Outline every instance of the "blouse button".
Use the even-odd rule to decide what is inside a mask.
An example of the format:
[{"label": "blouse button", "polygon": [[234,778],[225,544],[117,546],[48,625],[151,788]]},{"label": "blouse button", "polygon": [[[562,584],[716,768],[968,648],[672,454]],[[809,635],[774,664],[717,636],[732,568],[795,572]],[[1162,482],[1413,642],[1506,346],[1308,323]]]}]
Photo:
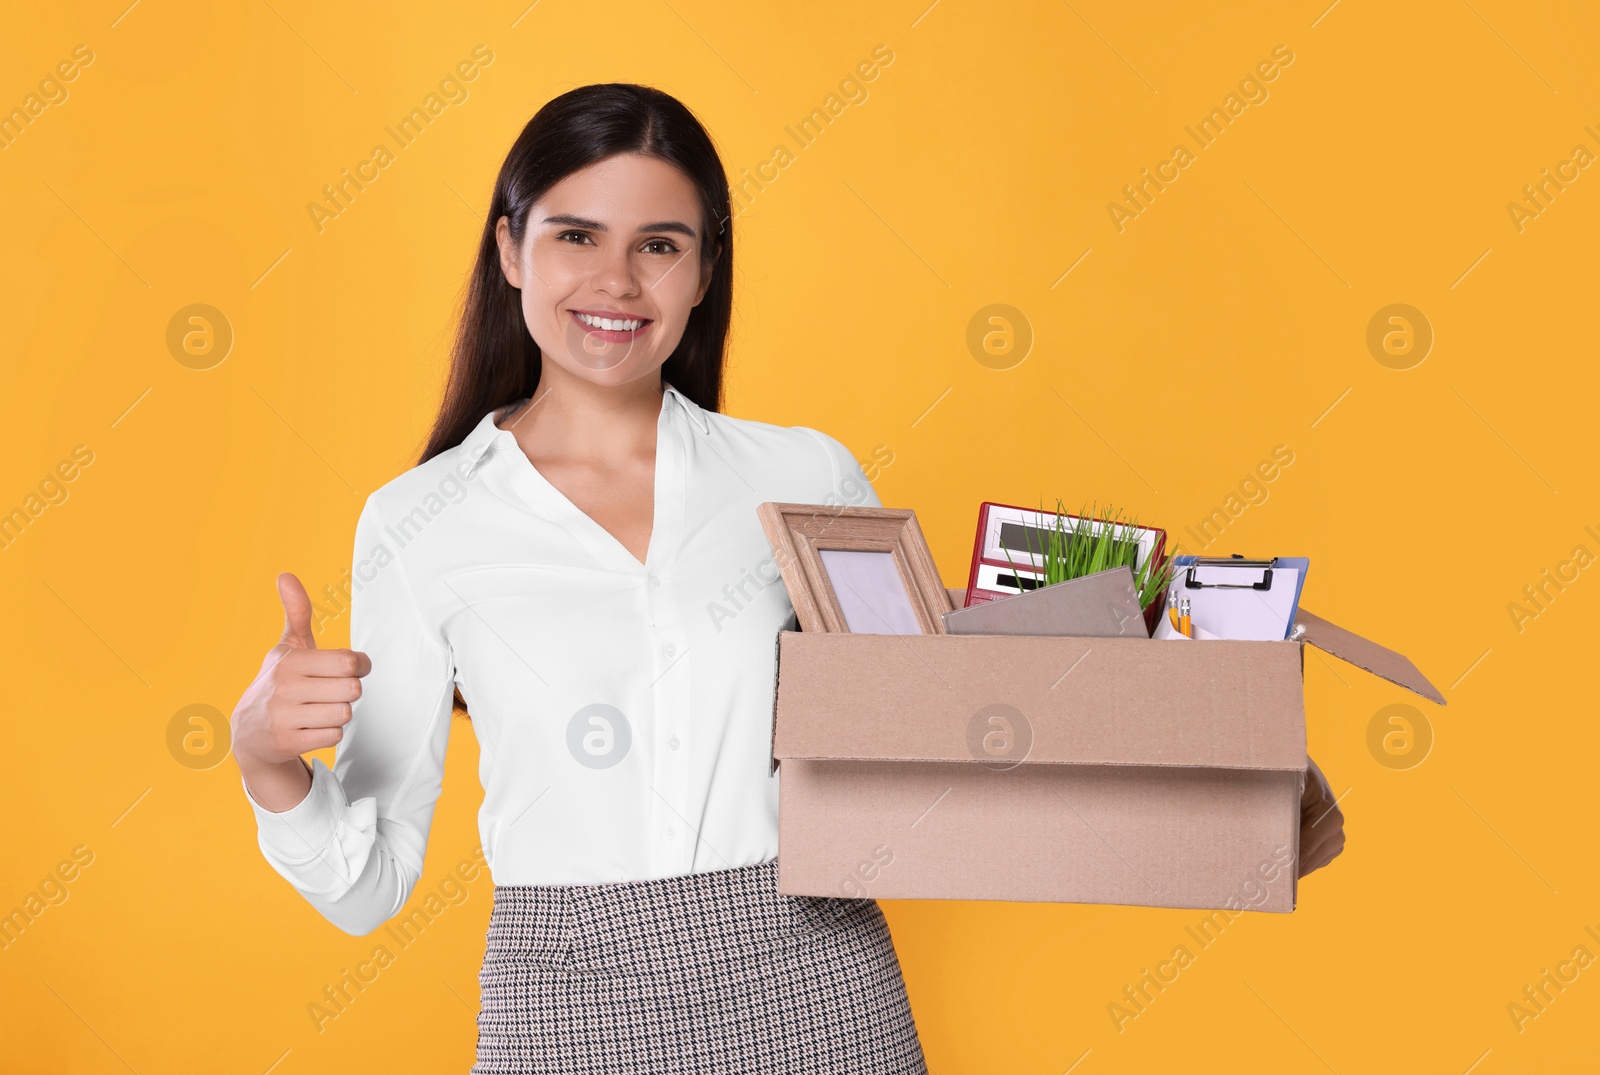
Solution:
[{"label": "blouse button", "polygon": [[665,657],[666,656],[670,658],[675,655],[676,649],[675,645],[671,643],[667,643],[664,648]]},{"label": "blouse button", "polygon": [[659,587],[661,584],[659,577],[652,573],[649,577],[650,585],[653,587]]},{"label": "blouse button", "polygon": [[666,836],[670,839],[675,836],[675,830],[672,826],[668,826],[665,831]]},{"label": "blouse button", "polygon": [[678,737],[674,736],[669,739],[668,746],[674,750],[679,749],[680,745],[680,741]]}]

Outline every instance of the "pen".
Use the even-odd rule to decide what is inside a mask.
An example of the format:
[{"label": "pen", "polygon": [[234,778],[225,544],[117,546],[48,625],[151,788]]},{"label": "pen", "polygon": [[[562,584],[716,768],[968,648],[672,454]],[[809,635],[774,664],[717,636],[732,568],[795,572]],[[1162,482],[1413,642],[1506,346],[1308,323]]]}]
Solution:
[{"label": "pen", "polygon": [[1193,638],[1192,624],[1190,613],[1190,598],[1184,597],[1181,602],[1179,621],[1179,630],[1187,637]]}]

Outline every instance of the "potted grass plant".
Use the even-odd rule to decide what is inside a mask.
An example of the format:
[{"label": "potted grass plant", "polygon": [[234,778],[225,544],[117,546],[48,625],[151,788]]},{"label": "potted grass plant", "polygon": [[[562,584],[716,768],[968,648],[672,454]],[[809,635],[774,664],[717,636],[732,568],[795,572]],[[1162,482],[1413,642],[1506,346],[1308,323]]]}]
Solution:
[{"label": "potted grass plant", "polygon": [[[1018,572],[1007,549],[1007,557],[1020,584],[1036,570],[1043,575],[1031,588],[1037,588],[1125,565],[1132,570],[1138,601],[1151,631],[1161,611],[1159,607],[1172,578],[1172,560],[1163,548],[1157,548],[1141,562],[1137,520],[1121,521],[1119,513],[1109,505],[1103,513],[1067,515],[1059,498],[1042,548],[1027,550],[1041,555],[1043,563],[1026,573]],[[1048,514],[1040,507],[1041,516]]]}]

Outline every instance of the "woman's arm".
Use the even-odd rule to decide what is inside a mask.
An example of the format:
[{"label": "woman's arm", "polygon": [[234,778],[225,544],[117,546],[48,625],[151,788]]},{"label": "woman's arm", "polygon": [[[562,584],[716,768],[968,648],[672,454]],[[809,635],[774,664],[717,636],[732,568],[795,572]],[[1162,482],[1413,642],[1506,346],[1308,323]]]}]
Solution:
[{"label": "woman's arm", "polygon": [[831,474],[829,494],[821,503],[833,505],[882,507],[881,500],[861,466],[848,449],[837,439],[811,427],[798,426],[793,428],[799,429],[818,441],[827,459],[825,475]]},{"label": "woman's arm", "polygon": [[[310,763],[309,791],[296,804],[276,812],[255,799],[249,781],[242,782],[257,821],[258,844],[268,862],[330,922],[356,937],[371,933],[400,910],[420,877],[434,808],[440,791],[452,710],[454,666],[447,642],[423,620],[405,565],[388,546],[385,522],[370,497],[357,524],[355,539],[355,588],[351,597],[351,649],[371,660],[338,743],[332,770],[317,758]],[[257,788],[270,803],[285,800],[284,783],[292,779],[303,790],[308,779],[285,766],[269,778],[275,786]]]}]

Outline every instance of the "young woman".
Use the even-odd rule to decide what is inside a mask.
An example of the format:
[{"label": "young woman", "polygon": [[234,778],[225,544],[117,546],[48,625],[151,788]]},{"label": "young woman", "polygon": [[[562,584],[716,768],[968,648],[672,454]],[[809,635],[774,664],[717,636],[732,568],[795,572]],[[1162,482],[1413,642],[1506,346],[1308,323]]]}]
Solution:
[{"label": "young woman", "polygon": [[[551,101],[528,123],[501,167],[475,263],[442,408],[420,463],[369,496],[355,529],[350,650],[316,649],[307,594],[293,574],[277,579],[287,625],[233,714],[233,748],[266,860],[330,921],[353,936],[371,933],[399,911],[419,881],[455,707],[469,708],[481,749],[481,852],[494,880],[474,1072],[692,1072],[921,1073],[927,1071],[890,933],[876,901],[777,894],[777,777],[768,777],[776,634],[793,614],[755,510],[761,501],[880,505],[863,471],[843,444],[818,430],[737,419],[718,412],[732,289],[732,223],[724,169],[705,130],[675,98],[639,85],[583,86]],[[1342,816],[1316,766],[1302,805],[1301,874],[1325,864],[1343,848]],[[338,743],[334,768],[301,755]]]},{"label": "young woman", "polygon": [[[732,292],[732,224],[725,172],[707,132],[675,98],[640,85],[612,84],[578,88],[549,102],[526,126],[501,167],[472,275],[441,412],[419,464],[370,495],[356,525],[350,650],[316,649],[307,594],[293,574],[278,577],[286,629],[233,714],[234,750],[266,860],[330,921],[353,936],[373,932],[401,909],[420,877],[455,707],[469,709],[481,748],[481,849],[494,883],[474,1073],[568,1071],[921,1073],[926,1069],[891,936],[876,901],[777,894],[777,776],[768,776],[776,635],[793,614],[755,510],[761,501],[880,504],[862,470],[842,443],[817,430],[732,418],[718,412]],[[300,755],[338,743],[334,768]]]}]

